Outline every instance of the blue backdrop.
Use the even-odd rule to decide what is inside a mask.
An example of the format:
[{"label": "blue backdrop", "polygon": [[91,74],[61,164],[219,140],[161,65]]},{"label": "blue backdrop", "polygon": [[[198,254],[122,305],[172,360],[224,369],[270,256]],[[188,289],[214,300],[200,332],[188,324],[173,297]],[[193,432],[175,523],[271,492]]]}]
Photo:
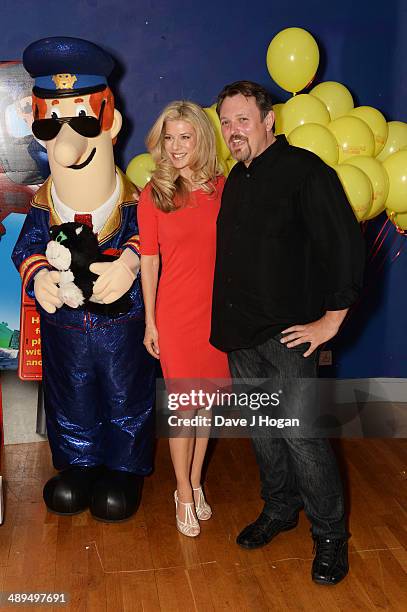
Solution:
[{"label": "blue backdrop", "polygon": [[[315,0],[283,2],[254,0],[249,2],[225,0],[207,0],[203,2],[190,2],[155,0],[67,0],[63,1],[2,0],[0,11],[0,60],[19,59],[24,48],[32,41],[45,36],[66,35],[86,38],[102,45],[114,55],[118,63],[112,83],[117,100],[126,122],[117,147],[119,165],[125,167],[131,158],[144,150],[144,138],[153,121],[164,105],[172,99],[190,98],[204,105],[210,105],[224,84],[242,78],[255,80],[267,86],[278,101],[285,101],[289,96],[270,80],[265,63],[266,50],[271,38],[283,28],[292,26],[303,27],[311,32],[319,44],[321,59],[316,81],[333,80],[342,82],[352,91],[356,105],[367,104],[382,110],[388,120],[407,120],[407,83],[403,69],[407,55],[407,3],[402,0],[390,0],[385,3],[378,0],[343,0],[324,3]],[[341,377],[407,376],[406,323],[407,301],[406,278],[407,246],[393,263],[390,258],[396,254],[399,242],[392,227],[382,248],[369,270],[369,286],[361,303],[334,346],[334,373]],[[373,239],[384,220],[381,216],[366,232]],[[381,260],[388,254],[381,268]]]}]

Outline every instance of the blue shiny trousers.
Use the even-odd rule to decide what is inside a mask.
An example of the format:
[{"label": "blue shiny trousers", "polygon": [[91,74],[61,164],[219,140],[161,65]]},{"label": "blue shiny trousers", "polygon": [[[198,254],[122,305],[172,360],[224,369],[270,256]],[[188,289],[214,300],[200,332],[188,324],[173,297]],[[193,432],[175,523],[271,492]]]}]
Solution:
[{"label": "blue shiny trousers", "polygon": [[111,469],[127,471],[141,475],[151,473],[154,430],[153,413],[156,367],[154,359],[149,355],[143,345],[144,321],[136,318],[83,329],[57,326],[51,323],[52,317],[41,316],[44,400],[48,436],[55,468],[61,470],[71,466],[96,466],[103,465]]}]

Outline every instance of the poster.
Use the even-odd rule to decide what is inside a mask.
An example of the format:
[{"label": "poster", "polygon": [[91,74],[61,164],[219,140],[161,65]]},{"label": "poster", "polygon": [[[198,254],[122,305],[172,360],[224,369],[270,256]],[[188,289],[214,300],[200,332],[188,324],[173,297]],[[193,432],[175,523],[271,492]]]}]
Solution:
[{"label": "poster", "polygon": [[33,194],[49,173],[46,151],[33,137],[31,131],[32,116],[31,107],[31,97],[32,81],[19,61],[0,62],[0,270],[1,274],[0,289],[0,370],[18,368],[18,353],[20,330],[20,306],[21,284],[20,278],[11,260],[10,256],[23,224]]}]

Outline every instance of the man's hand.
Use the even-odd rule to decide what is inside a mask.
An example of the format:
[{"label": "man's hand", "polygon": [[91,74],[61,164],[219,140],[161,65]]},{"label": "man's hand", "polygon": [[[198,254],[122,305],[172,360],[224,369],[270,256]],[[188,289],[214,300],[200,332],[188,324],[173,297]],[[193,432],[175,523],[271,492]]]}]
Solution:
[{"label": "man's hand", "polygon": [[282,334],[288,334],[279,341],[284,344],[290,349],[304,343],[310,343],[309,349],[302,355],[307,358],[320,346],[335,336],[349,309],[336,311],[327,311],[323,317],[311,323],[302,325],[294,325],[282,331]]},{"label": "man's hand", "polygon": [[158,335],[158,331],[155,324],[147,324],[146,326],[144,340],[143,342],[146,348],[150,355],[151,355],[157,359],[159,359],[159,350]]},{"label": "man's hand", "polygon": [[112,262],[104,262],[91,264],[90,271],[100,276],[93,286],[93,295],[100,301],[106,304],[112,303],[121,297],[129,290],[133,283],[140,268],[140,259],[130,249],[126,249],[120,257],[120,258]]},{"label": "man's hand", "polygon": [[58,285],[60,277],[60,273],[56,271],[51,271],[47,269],[42,269],[35,275],[34,282],[34,294],[36,299],[45,311],[51,314],[55,313],[57,308],[61,307],[63,303],[58,295],[59,290]]}]

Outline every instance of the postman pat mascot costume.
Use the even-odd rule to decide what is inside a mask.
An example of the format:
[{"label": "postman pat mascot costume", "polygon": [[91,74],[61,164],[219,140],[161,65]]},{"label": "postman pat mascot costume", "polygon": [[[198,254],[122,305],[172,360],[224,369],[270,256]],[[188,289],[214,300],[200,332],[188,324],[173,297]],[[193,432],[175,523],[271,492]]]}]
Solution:
[{"label": "postman pat mascot costume", "polygon": [[[111,56],[94,44],[81,39],[54,37],[33,42],[24,52],[23,65],[35,80],[33,91],[33,134],[47,149],[51,175],[35,195],[13,254],[13,260],[20,272],[25,290],[36,302],[40,316],[43,360],[43,384],[48,436],[55,468],[60,472],[44,486],[44,500],[49,510],[61,514],[74,514],[89,508],[95,518],[107,521],[119,521],[129,517],[137,510],[140,500],[143,477],[152,470],[153,414],[155,376],[154,361],[143,347],[144,313],[139,277],[138,231],[133,186],[114,164],[113,145],[123,123],[106,80],[115,65]],[[89,226],[97,237],[100,256],[91,267],[95,281],[91,300],[84,300],[71,271],[64,272],[70,265],[59,265],[63,259],[70,259],[70,234],[80,236],[83,226]],[[127,298],[121,312],[113,307],[123,296]],[[64,226],[59,233],[54,227],[58,225]]]}]

